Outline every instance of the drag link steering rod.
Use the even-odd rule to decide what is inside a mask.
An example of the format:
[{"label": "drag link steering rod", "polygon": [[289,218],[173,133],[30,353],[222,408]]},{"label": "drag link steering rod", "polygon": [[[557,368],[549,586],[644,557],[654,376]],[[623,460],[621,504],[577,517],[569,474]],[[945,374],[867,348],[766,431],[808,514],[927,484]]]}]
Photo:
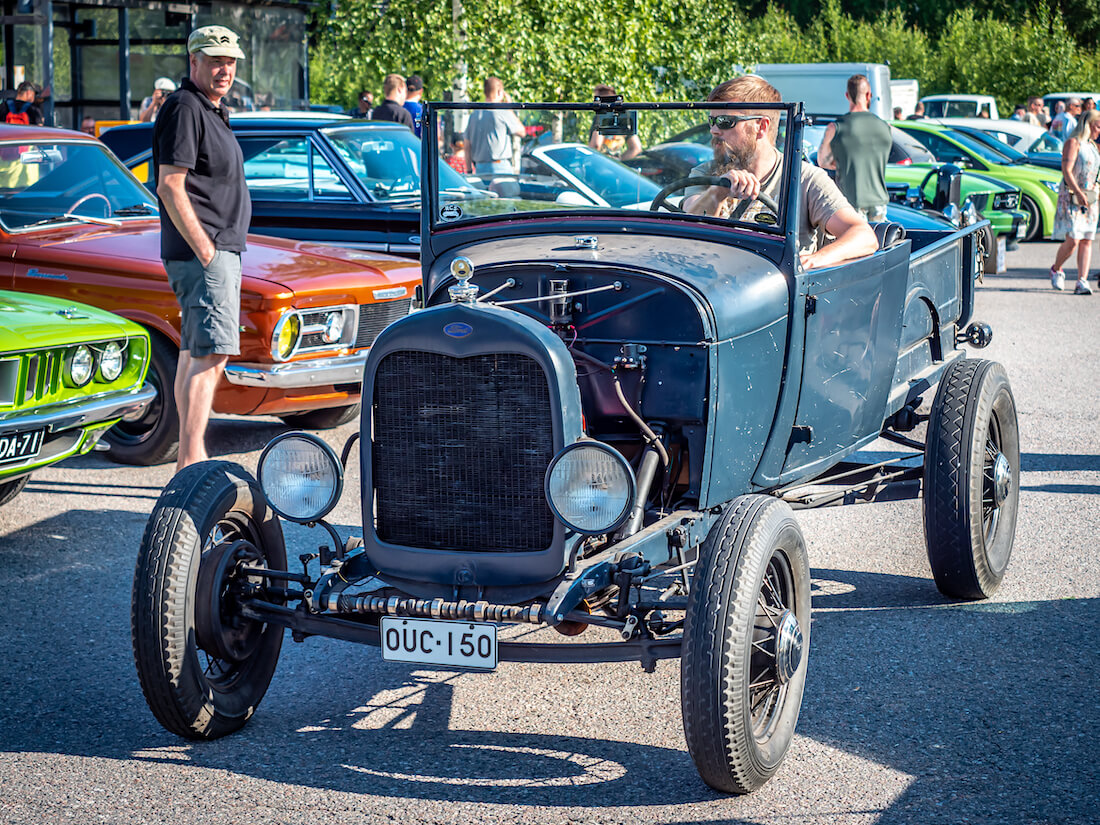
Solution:
[{"label": "drag link steering rod", "polygon": [[373,613],[390,615],[468,621],[509,621],[542,624],[545,606],[537,603],[524,607],[493,604],[486,601],[474,601],[460,600],[455,602],[437,598],[432,600],[392,597],[384,597],[353,593],[334,595],[329,598],[329,610],[338,613]]}]

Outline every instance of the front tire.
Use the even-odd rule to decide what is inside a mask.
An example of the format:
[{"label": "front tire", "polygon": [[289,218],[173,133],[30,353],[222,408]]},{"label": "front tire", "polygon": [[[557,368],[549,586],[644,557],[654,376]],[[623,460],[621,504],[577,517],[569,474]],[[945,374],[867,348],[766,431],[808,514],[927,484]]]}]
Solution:
[{"label": "front tire", "polygon": [[30,474],[11,480],[0,482],[0,506],[6,505],[11,501],[23,490],[30,478]]},{"label": "front tire", "polygon": [[152,331],[150,337],[151,360],[146,380],[157,390],[157,396],[137,417],[121,419],[104,434],[103,439],[109,446],[108,455],[117,462],[145,466],[165,463],[176,459],[179,445],[179,423],[174,391],[179,352],[172,344]]},{"label": "front tire", "polygon": [[923,509],[924,532],[929,561],[938,590],[952,598],[979,599],[991,597],[1004,577],[1013,545],[1018,508],[1020,460],[1017,417],[1013,394],[1003,367],[995,362],[975,358],[953,362],[942,379],[930,413],[925,455]]},{"label": "front tire", "polygon": [[1023,240],[1026,242],[1041,240],[1044,236],[1042,222],[1042,213],[1038,205],[1033,199],[1026,195],[1022,195],[1021,200],[1021,209],[1028,214],[1028,228]]},{"label": "front tire", "polygon": [[153,715],[169,731],[190,739],[213,739],[235,731],[249,720],[265,693],[276,667],[284,630],[240,616],[239,601],[244,587],[262,582],[236,574],[237,563],[286,570],[285,548],[280,523],[266,503],[256,481],[239,465],[212,460],[189,466],[176,475],[163,491],[147,523],[134,574],[131,620],[134,657],[141,686]]},{"label": "front tire", "polygon": [[807,666],[810,620],[810,573],[804,539],[788,505],[768,496],[741,496],[728,505],[702,545],[689,596],[684,635],[681,684],[683,722],[688,749],[703,780],[718,791],[747,794],[761,787],[778,769],[790,745],[801,704]]}]

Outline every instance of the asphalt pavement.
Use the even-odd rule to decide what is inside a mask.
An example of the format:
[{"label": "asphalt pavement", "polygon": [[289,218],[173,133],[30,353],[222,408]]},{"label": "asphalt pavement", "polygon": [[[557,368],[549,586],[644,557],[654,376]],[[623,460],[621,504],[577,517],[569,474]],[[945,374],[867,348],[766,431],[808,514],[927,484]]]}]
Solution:
[{"label": "asphalt pavement", "polygon": [[[160,729],[145,705],[133,667],[129,626],[130,590],[136,551],[148,513],[173,468],[120,467],[98,452],[36,473],[23,494],[0,513],[0,823],[667,823],[739,822],[808,825],[1097,822],[1100,805],[1098,756],[1100,596],[1100,426],[1100,297],[1053,292],[1046,274],[1055,245],[1040,242],[1009,253],[1009,274],[988,276],[977,295],[975,317],[993,325],[994,343],[980,354],[1004,363],[1016,394],[1022,445],[1020,516],[1010,570],[993,600],[958,604],[938,595],[925,558],[918,501],[852,506],[799,513],[813,571],[814,597],[808,680],[802,713],[787,761],[768,785],[748,797],[726,797],[702,784],[686,751],[680,718],[678,661],[660,662],[652,675],[635,665],[503,665],[489,675],[432,670],[381,661],[377,649],[320,639],[286,643],[269,692],[245,730],[213,743],[186,742]],[[224,418],[210,424],[211,451],[254,470],[261,446],[284,427],[275,419]],[[358,472],[353,466],[333,522],[345,533],[359,523]],[[290,559],[326,540],[317,530],[287,528]],[[322,435],[339,450],[354,428],[349,425]]]}]

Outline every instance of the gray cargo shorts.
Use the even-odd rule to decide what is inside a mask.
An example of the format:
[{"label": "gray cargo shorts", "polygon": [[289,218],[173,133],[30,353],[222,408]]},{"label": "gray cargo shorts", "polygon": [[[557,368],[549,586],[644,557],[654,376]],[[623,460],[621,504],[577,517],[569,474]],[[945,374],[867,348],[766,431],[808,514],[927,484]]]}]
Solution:
[{"label": "gray cargo shorts", "polygon": [[855,207],[856,211],[860,214],[870,223],[879,223],[887,220],[887,204],[883,204],[875,206],[864,208]]},{"label": "gray cargo shorts", "polygon": [[217,250],[212,261],[204,268],[195,256],[185,261],[163,260],[170,285],[181,308],[181,350],[190,352],[193,357],[204,357],[214,354],[239,355],[241,253]]}]

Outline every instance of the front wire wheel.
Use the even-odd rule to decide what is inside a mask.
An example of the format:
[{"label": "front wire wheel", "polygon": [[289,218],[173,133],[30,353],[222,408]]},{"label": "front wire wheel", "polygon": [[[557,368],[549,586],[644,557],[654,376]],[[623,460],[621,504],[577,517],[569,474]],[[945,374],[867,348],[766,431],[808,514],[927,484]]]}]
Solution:
[{"label": "front wire wheel", "polygon": [[810,573],[803,536],[788,506],[775,498],[754,495],[740,497],[729,504],[703,544],[689,596],[684,635],[681,680],[683,721],[688,749],[703,780],[712,787],[723,792],[748,793],[760,788],[778,769],[790,745],[801,704],[805,680],[810,616]]},{"label": "front wire wheel", "polygon": [[229,462],[211,461],[189,466],[175,476],[162,493],[148,521],[135,569],[131,619],[135,663],[143,692],[154,716],[167,730],[189,739],[214,739],[237,730],[248,721],[264,695],[275,671],[284,629],[241,616],[240,601],[263,581],[237,573],[240,565],[286,570],[285,548],[279,521],[267,505],[257,483],[243,468]]}]

